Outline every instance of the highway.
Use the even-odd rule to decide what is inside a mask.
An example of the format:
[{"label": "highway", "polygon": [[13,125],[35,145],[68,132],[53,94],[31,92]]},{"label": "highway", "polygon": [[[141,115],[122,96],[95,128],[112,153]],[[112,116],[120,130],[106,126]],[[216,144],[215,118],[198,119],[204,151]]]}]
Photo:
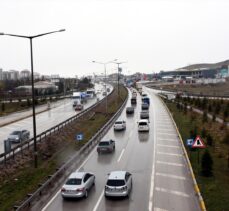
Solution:
[{"label": "highway", "polygon": [[[60,105],[56,107],[42,113],[36,115],[37,134],[38,134],[62,122],[80,112],[81,111],[75,111],[73,108],[72,103],[73,103],[72,99],[64,99],[58,104]],[[4,153],[4,140],[6,140],[8,135],[13,131],[16,130],[26,129],[30,131],[31,137],[33,137],[33,130],[32,117],[29,117],[24,119],[2,127],[0,127],[0,153]],[[84,108],[87,108],[96,103],[96,98],[92,98],[94,99],[88,99],[88,101],[84,106]],[[103,86],[102,85],[96,84],[95,88],[96,90],[100,89],[101,90]],[[97,96],[101,99],[103,98],[102,93]],[[20,118],[20,115],[23,115],[23,112],[17,114],[18,118]]]},{"label": "highway", "polygon": [[[141,108],[141,98],[139,93],[137,99],[137,105],[133,116],[126,116],[125,108],[119,119],[125,119],[127,124],[127,130],[120,132],[114,132],[112,127],[103,139],[108,139],[113,138],[116,142],[116,149],[114,153],[110,154],[97,154],[96,149],[94,149],[77,170],[82,171],[88,171],[94,173],[96,177],[95,185],[91,190],[87,199],[69,200],[66,201],[62,199],[60,191],[53,193],[53,196],[41,211],[68,211],[73,210],[96,211],[143,211],[147,210],[162,211],[200,211],[199,203],[194,191],[193,183],[182,150],[178,135],[167,111],[162,103],[152,90],[144,87],[144,90],[150,97],[151,102],[150,107],[150,133],[139,133],[137,130],[137,122],[139,119],[139,115]],[[103,192],[108,173],[115,170],[126,170],[133,174],[133,188],[129,198],[116,200],[112,199],[106,199]],[[130,100],[128,100],[127,106],[130,106]]]}]

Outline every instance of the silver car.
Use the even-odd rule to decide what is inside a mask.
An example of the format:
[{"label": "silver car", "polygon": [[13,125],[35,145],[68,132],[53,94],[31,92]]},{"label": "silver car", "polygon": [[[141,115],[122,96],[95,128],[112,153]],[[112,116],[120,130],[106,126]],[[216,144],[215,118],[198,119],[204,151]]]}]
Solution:
[{"label": "silver car", "polygon": [[114,125],[114,129],[115,131],[124,130],[126,129],[126,122],[123,120],[117,120]]},{"label": "silver car", "polygon": [[123,171],[114,171],[110,173],[105,186],[105,190],[104,193],[105,197],[128,197],[132,189],[132,176],[129,172]]},{"label": "silver car", "polygon": [[79,198],[83,197],[87,198],[88,196],[88,192],[95,182],[95,178],[94,174],[86,172],[75,172],[71,174],[64,185],[61,190],[62,197],[65,199],[66,198]]}]

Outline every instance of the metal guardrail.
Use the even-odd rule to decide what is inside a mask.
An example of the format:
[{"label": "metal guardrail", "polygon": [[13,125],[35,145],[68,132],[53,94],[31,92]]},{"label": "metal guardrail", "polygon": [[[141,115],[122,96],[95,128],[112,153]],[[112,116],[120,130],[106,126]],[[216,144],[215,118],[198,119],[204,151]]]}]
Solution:
[{"label": "metal guardrail", "polygon": [[[57,179],[64,181],[68,175],[73,169],[69,168],[74,164],[78,164],[77,165],[82,162],[85,158],[85,156],[89,154],[93,149],[98,142],[107,132],[113,124],[124,108],[127,102],[128,98],[128,96],[125,101],[124,101],[122,105],[112,118],[101,128],[99,130],[85,145],[60,168],[52,175],[49,177],[45,183],[41,184],[39,188],[32,194],[28,194],[28,198],[19,206],[14,206],[14,209],[17,211],[25,210],[27,207],[31,206],[32,201],[36,199],[37,199],[37,197],[41,196],[45,189]],[[64,178],[63,174],[64,175],[66,176]]]},{"label": "metal guardrail", "polygon": [[[74,121],[82,116],[91,110],[104,101],[105,101],[106,98],[103,98],[103,99],[97,102],[91,106],[79,113],[72,117],[71,117],[64,121],[39,134],[36,136],[37,140],[37,142],[39,142],[44,138],[45,138],[50,135],[54,132],[58,131],[64,127],[68,124]],[[19,153],[23,153],[23,149],[25,149],[27,145],[28,149],[33,142],[34,138],[30,138],[32,139],[27,140],[13,148],[8,152],[1,153],[0,156],[0,164],[4,163],[2,162],[6,163],[6,161],[13,158],[14,160],[15,155]],[[108,96],[112,94],[114,92],[114,88],[109,94]]]}]

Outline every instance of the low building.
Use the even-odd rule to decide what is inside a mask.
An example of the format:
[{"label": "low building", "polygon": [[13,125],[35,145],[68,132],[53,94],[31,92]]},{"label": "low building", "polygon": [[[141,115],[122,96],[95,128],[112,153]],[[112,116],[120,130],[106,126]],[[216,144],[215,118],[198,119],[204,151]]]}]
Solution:
[{"label": "low building", "polygon": [[[34,87],[36,95],[42,95],[55,94],[58,90],[58,86],[50,82],[46,81],[41,81],[34,83]],[[25,86],[20,86],[15,89],[16,93],[22,95],[31,95],[32,93],[32,87],[31,85],[27,85]]]}]

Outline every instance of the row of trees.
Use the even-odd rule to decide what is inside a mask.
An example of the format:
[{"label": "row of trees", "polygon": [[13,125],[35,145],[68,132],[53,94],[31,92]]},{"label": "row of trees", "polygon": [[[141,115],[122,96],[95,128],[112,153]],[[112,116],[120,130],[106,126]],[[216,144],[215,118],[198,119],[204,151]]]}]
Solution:
[{"label": "row of trees", "polygon": [[224,121],[228,121],[227,120],[229,117],[229,101],[221,99],[221,100],[202,98],[192,98],[188,97],[182,98],[179,96],[177,96],[176,99],[177,101],[189,104],[198,108],[201,110],[205,111],[212,114],[213,116],[217,116],[218,115],[222,117]]}]

